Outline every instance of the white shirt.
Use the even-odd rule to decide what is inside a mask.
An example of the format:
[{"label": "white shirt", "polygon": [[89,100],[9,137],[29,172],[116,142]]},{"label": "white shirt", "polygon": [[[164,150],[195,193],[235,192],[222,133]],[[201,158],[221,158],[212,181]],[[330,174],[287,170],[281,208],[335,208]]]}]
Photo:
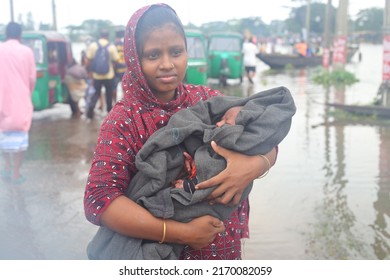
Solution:
[{"label": "white shirt", "polygon": [[243,51],[242,49],[243,54],[243,58],[244,66],[256,66],[256,53],[257,55],[259,51],[257,47],[254,43],[250,42],[244,42],[243,45]]}]

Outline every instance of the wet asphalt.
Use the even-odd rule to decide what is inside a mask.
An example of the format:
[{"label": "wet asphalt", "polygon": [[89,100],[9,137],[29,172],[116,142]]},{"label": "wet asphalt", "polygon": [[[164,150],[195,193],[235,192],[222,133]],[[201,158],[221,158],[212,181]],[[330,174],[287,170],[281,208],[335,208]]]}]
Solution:
[{"label": "wet asphalt", "polygon": [[[64,104],[56,104],[52,108],[34,113],[32,126],[30,132],[30,146],[26,153],[21,172],[27,180],[19,186],[3,180],[0,181],[0,259],[16,260],[20,259],[63,260],[71,259],[78,260],[87,259],[86,252],[86,246],[97,228],[85,219],[83,207],[83,198],[85,186],[93,152],[95,147],[99,127],[103,117],[97,116],[96,120],[88,123],[84,118],[72,119],[69,107]],[[5,164],[1,158],[0,165]]]}]

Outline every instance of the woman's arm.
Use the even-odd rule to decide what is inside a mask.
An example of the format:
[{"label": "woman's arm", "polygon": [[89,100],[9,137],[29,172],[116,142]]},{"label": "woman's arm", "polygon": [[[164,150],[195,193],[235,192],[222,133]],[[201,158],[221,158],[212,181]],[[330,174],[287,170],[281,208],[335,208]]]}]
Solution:
[{"label": "woman's arm", "polygon": [[[116,128],[122,124],[119,120],[114,126],[113,122],[105,122],[100,131],[91,167],[88,178],[84,199],[84,204],[86,216],[88,220],[97,225],[104,225],[116,232],[130,237],[161,241],[164,235],[164,222],[161,218],[157,218],[144,208],[125,196],[126,188],[132,178],[132,174],[136,172],[134,164],[134,157],[135,153],[124,153],[121,151],[130,149],[130,145],[119,129]],[[206,216],[195,219],[188,223],[182,223],[171,220],[166,220],[166,231],[165,242],[173,242],[181,244],[187,244],[196,249],[206,246],[215,238],[216,234],[223,231],[224,227],[222,222],[214,217]]]},{"label": "woman's arm", "polygon": [[[202,189],[220,185],[209,195],[210,203],[232,204],[234,205],[238,204],[245,189],[249,183],[263,174],[269,169],[268,162],[260,156],[249,156],[226,149],[218,145],[213,141],[211,144],[215,152],[224,157],[227,163],[226,168],[217,175],[196,185],[196,189]],[[277,149],[275,148],[265,155],[272,166],[275,164],[277,153]]]},{"label": "woman's arm", "polygon": [[[164,234],[164,220],[160,218],[156,218],[145,209],[126,197],[124,196],[119,196],[111,203],[103,213],[101,217],[102,224],[119,233],[136,238],[149,239],[147,240],[162,241]],[[215,238],[216,234],[224,231],[225,229],[222,221],[212,216],[202,216],[187,223],[183,223],[172,220],[165,220],[166,226],[166,232],[164,242],[186,244],[195,249],[199,249],[211,243]]]}]

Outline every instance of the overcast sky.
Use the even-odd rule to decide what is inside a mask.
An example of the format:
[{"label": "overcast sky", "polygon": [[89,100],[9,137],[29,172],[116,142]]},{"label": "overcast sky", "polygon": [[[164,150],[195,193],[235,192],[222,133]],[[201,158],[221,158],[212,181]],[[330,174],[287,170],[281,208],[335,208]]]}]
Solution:
[{"label": "overcast sky", "polygon": [[[176,11],[184,24],[191,22],[197,25],[207,22],[216,21],[222,21],[230,19],[257,16],[261,17],[264,22],[268,23],[274,19],[278,19],[283,20],[287,18],[291,7],[296,7],[302,5],[306,1],[276,0],[166,0],[165,2],[173,7]],[[97,19],[110,20],[116,25],[126,25],[128,20],[133,12],[142,6],[153,3],[161,2],[163,1],[131,0],[55,0],[56,4],[57,18],[57,24],[60,28],[69,25],[80,25],[85,19]],[[16,21],[21,13],[24,19],[26,14],[30,11],[33,15],[33,19],[37,24],[41,22],[46,23],[51,23],[52,19],[51,0],[13,0],[14,6],[14,16]],[[384,8],[385,4],[385,0],[349,0],[349,12],[352,17],[361,9],[376,7]],[[0,23],[7,24],[10,20],[10,0],[0,0]],[[312,0],[312,2],[318,2],[327,3],[327,0]],[[333,6],[338,6],[338,0],[332,0]]]}]

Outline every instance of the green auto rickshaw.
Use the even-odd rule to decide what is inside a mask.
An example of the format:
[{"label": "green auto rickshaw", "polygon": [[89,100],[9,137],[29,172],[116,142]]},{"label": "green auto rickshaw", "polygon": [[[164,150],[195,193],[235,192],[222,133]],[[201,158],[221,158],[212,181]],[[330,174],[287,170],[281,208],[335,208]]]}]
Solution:
[{"label": "green auto rickshaw", "polygon": [[[40,110],[48,108],[54,104],[57,103],[72,103],[68,90],[67,89],[63,82],[66,70],[72,59],[71,43],[65,35],[54,31],[26,31],[22,33],[22,43],[30,47],[33,51],[36,63],[37,75],[36,85],[32,97],[32,99],[34,110]],[[1,33],[0,38],[1,41],[5,40],[5,36]],[[73,112],[73,105],[70,105]]]},{"label": "green auto rickshaw", "polygon": [[221,85],[226,86],[228,79],[239,79],[240,83],[242,82],[242,77],[244,69],[243,64],[242,45],[243,47],[243,37],[240,33],[232,32],[215,32],[208,35],[208,72],[209,78],[218,79]]},{"label": "green auto rickshaw", "polygon": [[187,40],[188,65],[185,80],[186,83],[192,84],[207,85],[208,76],[207,73],[207,59],[206,42],[206,38],[203,33],[199,30],[193,29],[186,29],[185,32]]}]

